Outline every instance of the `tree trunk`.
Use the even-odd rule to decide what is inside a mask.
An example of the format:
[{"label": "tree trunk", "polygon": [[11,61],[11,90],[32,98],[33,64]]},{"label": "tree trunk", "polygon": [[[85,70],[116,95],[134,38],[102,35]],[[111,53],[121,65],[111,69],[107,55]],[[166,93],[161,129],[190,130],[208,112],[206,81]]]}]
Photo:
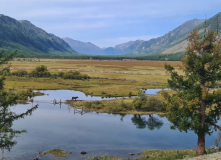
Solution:
[{"label": "tree trunk", "polygon": [[[201,130],[198,134],[198,147],[196,152],[196,156],[198,156],[202,155],[207,154],[205,148],[205,133],[201,133],[203,132]],[[203,93],[205,90],[204,91],[205,87],[205,84],[203,83],[201,84],[203,98],[201,101],[200,109],[201,117],[201,121],[200,119],[202,129],[205,130],[202,128],[204,128],[206,116],[206,110],[205,97],[205,93]]]},{"label": "tree trunk", "polygon": [[199,133],[198,136],[198,147],[196,152],[196,156],[198,156],[202,155],[207,154],[205,148],[205,134],[203,134]]}]

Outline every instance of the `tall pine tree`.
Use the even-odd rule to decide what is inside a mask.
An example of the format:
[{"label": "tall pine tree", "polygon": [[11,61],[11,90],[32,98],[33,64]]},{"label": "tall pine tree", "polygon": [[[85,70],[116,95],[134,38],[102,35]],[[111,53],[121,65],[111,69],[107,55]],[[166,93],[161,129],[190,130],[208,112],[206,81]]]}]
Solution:
[{"label": "tall pine tree", "polygon": [[[4,83],[5,77],[3,76],[1,77],[0,78],[0,148],[2,151],[6,150],[10,151],[10,150],[16,143],[15,137],[24,132],[26,132],[26,130],[16,130],[12,128],[13,122],[19,119],[31,114],[36,108],[37,110],[37,106],[34,107],[28,110],[24,113],[20,114],[17,114],[11,111],[10,107],[16,104],[17,96],[17,95],[13,93],[7,92],[4,89]],[[16,53],[8,54],[4,54],[4,52],[2,51],[0,51],[0,65],[7,64],[8,61],[12,59],[15,54]],[[3,68],[0,72],[3,72],[4,70]]]},{"label": "tall pine tree", "polygon": [[164,91],[164,96],[166,100],[166,107],[168,120],[172,123],[172,128],[187,132],[189,130],[193,130],[198,136],[198,146],[196,154],[197,156],[201,155],[206,154],[205,145],[205,135],[210,134],[220,126],[217,126],[217,121],[219,120],[221,112],[221,91],[218,89],[216,89],[218,81],[221,79],[221,41],[216,32],[212,31],[208,32],[204,37],[200,37],[197,30],[194,30],[189,37],[189,43],[184,56],[182,59],[182,66],[179,67],[183,72],[183,74],[178,74],[176,70],[169,65],[165,65],[165,69],[171,74],[171,78],[168,81],[169,87],[176,93],[170,95]]}]

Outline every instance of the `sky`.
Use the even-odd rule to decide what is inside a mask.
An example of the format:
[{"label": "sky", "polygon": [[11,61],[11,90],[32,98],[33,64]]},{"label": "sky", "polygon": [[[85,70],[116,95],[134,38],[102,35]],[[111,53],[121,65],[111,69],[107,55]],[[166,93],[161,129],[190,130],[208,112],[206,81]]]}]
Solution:
[{"label": "sky", "polygon": [[0,0],[0,13],[19,20],[28,20],[36,26],[46,31],[62,38],[67,37],[84,42],[91,42],[100,47],[108,47],[134,40],[147,40],[161,36],[174,29],[185,22],[195,18],[200,19],[205,19],[205,14],[207,18],[209,18],[220,12],[221,0]]}]

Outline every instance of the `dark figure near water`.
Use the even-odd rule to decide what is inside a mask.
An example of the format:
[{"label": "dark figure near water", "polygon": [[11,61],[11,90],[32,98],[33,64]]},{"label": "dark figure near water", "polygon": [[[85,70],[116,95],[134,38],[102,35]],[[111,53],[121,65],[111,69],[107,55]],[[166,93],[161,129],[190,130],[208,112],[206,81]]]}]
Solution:
[{"label": "dark figure near water", "polygon": [[76,100],[78,97],[79,96],[75,97],[72,97],[72,100]]}]

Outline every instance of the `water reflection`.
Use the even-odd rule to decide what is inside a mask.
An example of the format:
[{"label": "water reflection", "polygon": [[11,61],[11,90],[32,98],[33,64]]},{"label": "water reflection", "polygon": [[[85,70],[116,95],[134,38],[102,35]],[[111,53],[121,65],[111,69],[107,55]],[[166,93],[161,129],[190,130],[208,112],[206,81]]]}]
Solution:
[{"label": "water reflection", "polygon": [[38,108],[38,106],[37,105],[29,109],[25,112],[21,114],[17,114],[13,112],[10,110],[10,106],[7,101],[8,100],[3,100],[2,102],[1,100],[0,113],[0,120],[1,118],[0,125],[0,149],[3,153],[6,149],[6,151],[10,151],[12,147],[16,145],[17,143],[18,142],[14,139],[17,137],[22,133],[26,132],[26,130],[16,130],[12,128],[14,121],[23,118],[28,115],[31,115],[34,110]]},{"label": "water reflection", "polygon": [[141,89],[141,91],[145,93],[147,95],[156,95],[157,93],[158,92],[164,90],[171,90],[169,88],[165,88],[163,89]]},{"label": "water reflection", "polygon": [[[42,102],[53,103],[54,98],[55,99],[59,101],[65,102],[67,100],[71,100],[71,97],[76,96],[80,97],[77,99],[80,100],[92,101],[101,100],[106,100],[117,99],[114,97],[103,97],[90,95],[86,95],[85,93],[79,91],[69,90],[37,90],[39,91],[45,94],[46,95],[40,96],[38,96],[34,98],[34,101],[39,103]],[[123,98],[121,97],[116,97],[119,98]]]},{"label": "water reflection", "polygon": [[134,115],[131,119],[134,125],[136,125],[137,128],[141,129],[148,128],[150,130],[159,129],[163,126],[163,122],[159,119],[153,116],[154,115],[149,115],[149,117],[147,119],[143,116],[138,115]]},{"label": "water reflection", "polygon": [[[53,148],[57,148],[73,153],[62,159],[67,160],[71,160],[75,159],[82,160],[95,155],[100,155],[107,154],[111,156],[126,158],[130,157],[127,153],[136,153],[144,150],[151,149],[189,149],[197,147],[195,141],[196,137],[195,132],[181,133],[177,130],[171,130],[166,117],[161,117],[156,115],[150,116],[146,116],[118,114],[112,114],[89,112],[83,115],[79,112],[78,114],[75,109],[63,103],[61,105],[50,103],[39,103],[39,108],[34,112],[33,116],[29,116],[24,119],[13,122],[13,128],[17,129],[24,128],[28,130],[28,134],[22,134],[22,138],[17,139],[18,143],[12,148],[10,153],[5,153],[4,156],[9,157],[14,160],[20,160],[21,156],[24,159],[30,159],[30,157],[36,157],[36,152],[39,151],[43,152]],[[13,108],[15,113],[24,112],[31,107],[31,103],[27,105],[19,105]],[[207,146],[213,145],[214,136],[207,137]],[[44,160],[58,159],[53,157],[48,157],[51,155],[42,156]],[[86,151],[88,155],[80,155],[81,151]]]}]

